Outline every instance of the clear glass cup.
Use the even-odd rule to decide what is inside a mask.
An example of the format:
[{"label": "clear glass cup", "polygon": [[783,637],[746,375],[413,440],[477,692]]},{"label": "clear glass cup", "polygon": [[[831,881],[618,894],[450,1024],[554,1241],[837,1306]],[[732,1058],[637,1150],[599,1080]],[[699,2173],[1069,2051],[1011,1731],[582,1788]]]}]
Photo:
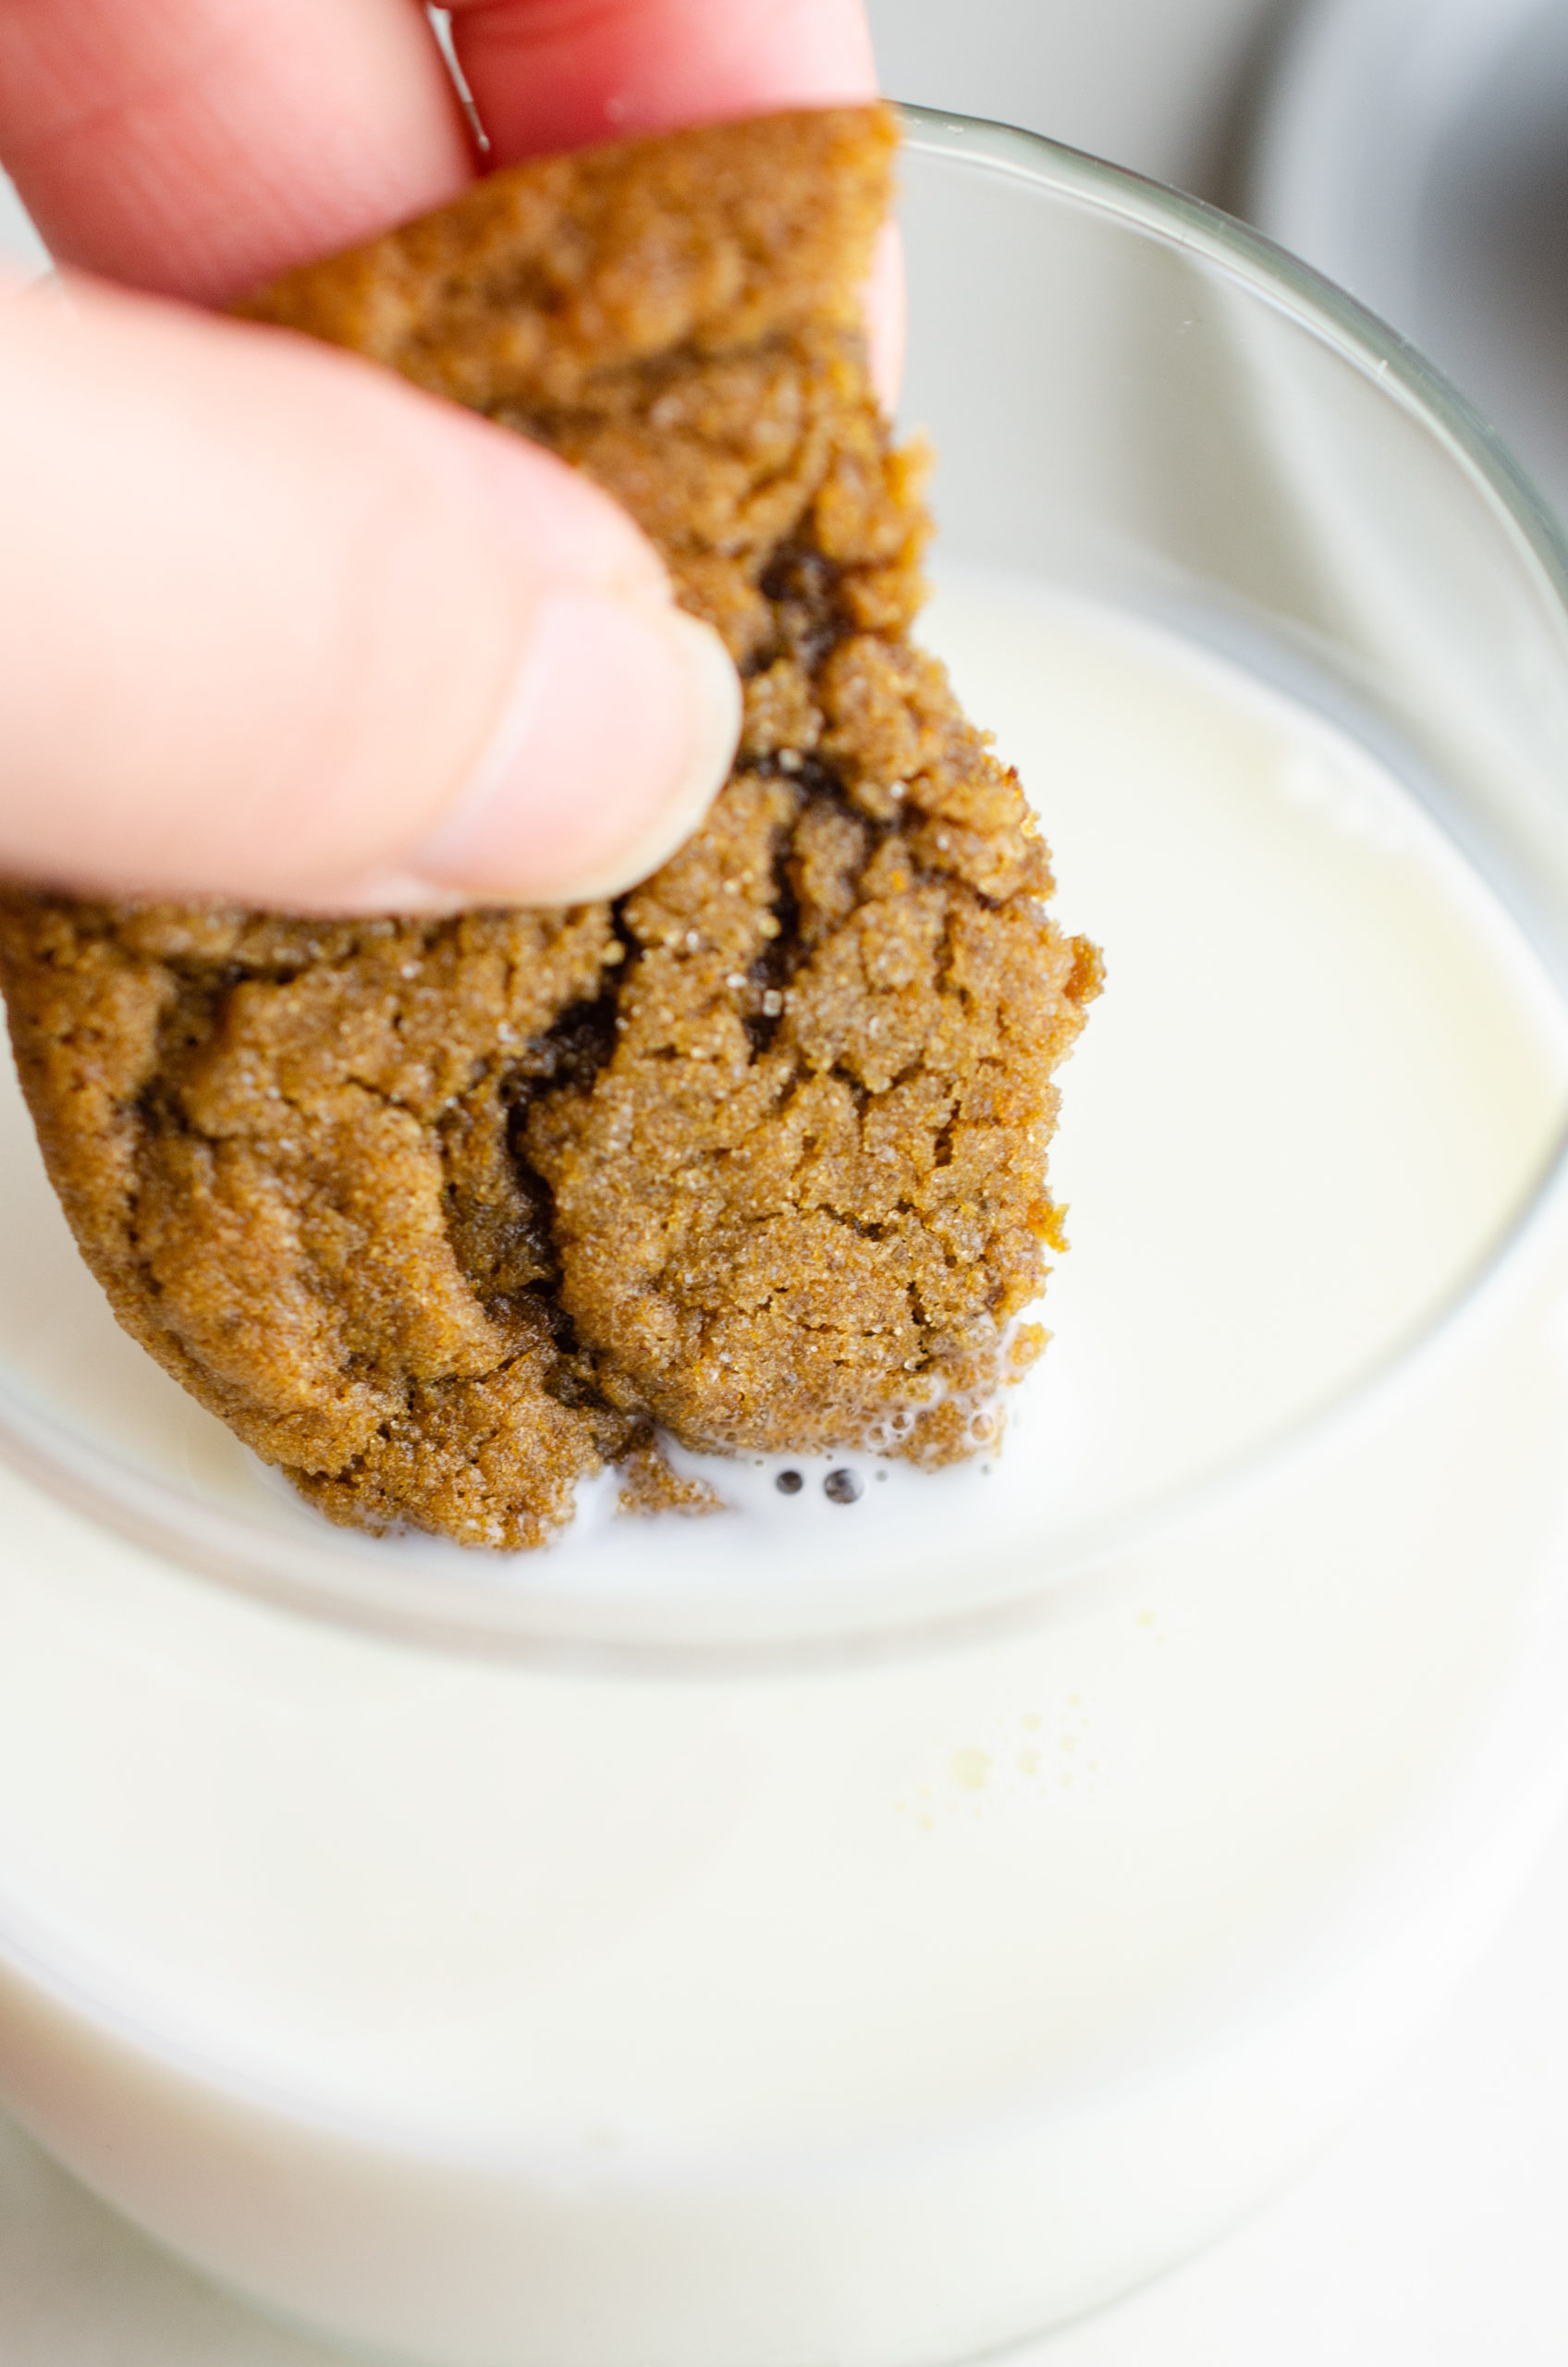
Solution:
[{"label": "clear glass cup", "polygon": [[[1568,1377],[1553,1340],[1568,1256],[1560,1102],[1501,1214],[1403,1331],[1279,1423],[1052,1525],[1009,1493],[956,1551],[950,1527],[888,1553],[817,1524],[811,1548],[738,1550],[723,1523],[693,1527],[673,1576],[546,1554],[518,1569],[421,1543],[377,1544],[319,1526],[123,1342],[72,1261],[16,1108],[0,1122],[0,1425],[9,1463],[0,1575],[0,2095],[44,2144],[157,2238],[273,2310],[390,2355],[460,2367],[937,2366],[1082,2312],[1182,2255],[1287,2176],[1444,1997],[1509,1898],[1562,1795],[1568,1632],[1559,1565]],[[1552,978],[1568,975],[1568,570],[1551,522],[1462,402],[1387,330],[1286,256],[1202,206],[1028,135],[911,110],[902,184],[913,297],[906,413],[934,434],[944,553],[1112,602],[1253,669],[1384,754],[1520,923]],[[990,1781],[1005,1755],[1096,1753],[1110,1772],[1080,1825],[1047,1829]],[[1214,1840],[1200,1880],[1161,1847],[1207,1820]]]}]

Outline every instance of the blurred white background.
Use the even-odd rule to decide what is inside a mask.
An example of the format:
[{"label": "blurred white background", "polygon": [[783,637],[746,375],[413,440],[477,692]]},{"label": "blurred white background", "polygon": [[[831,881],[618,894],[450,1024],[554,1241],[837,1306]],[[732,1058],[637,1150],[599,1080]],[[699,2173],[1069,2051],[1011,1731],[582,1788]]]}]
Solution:
[{"label": "blurred white background", "polygon": [[[1462,2001],[1324,2160],[1290,2193],[1214,2251],[1112,2312],[1016,2356],[1015,2367],[1562,2367],[1568,2359],[1568,2274],[1559,2265],[1568,2217],[1568,1837],[1563,1838]],[[886,87],[893,95],[1022,123],[1211,198],[1237,203],[1246,137],[1279,57],[1280,0],[869,0]],[[0,2360],[7,2367],[327,2367],[332,2354],[253,2319],[163,2260],[84,2196],[0,2119]],[[26,265],[37,255],[19,209],[0,187],[0,253]],[[1383,0],[1353,0],[1372,14]]]}]

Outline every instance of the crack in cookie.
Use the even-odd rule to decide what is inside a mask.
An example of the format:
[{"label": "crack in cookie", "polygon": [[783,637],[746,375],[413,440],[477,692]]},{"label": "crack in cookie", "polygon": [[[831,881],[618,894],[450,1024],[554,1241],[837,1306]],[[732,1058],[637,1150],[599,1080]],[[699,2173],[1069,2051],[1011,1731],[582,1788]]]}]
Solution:
[{"label": "crack in cookie", "polygon": [[634,1506],[702,1509],[706,1491],[659,1475],[655,1424],[695,1448],[799,1452],[859,1445],[938,1465],[996,1435],[990,1400],[1037,1355],[1045,1334],[1020,1321],[1062,1235],[1044,1179],[1060,1061],[1101,979],[1098,954],[1048,917],[1049,865],[1017,782],[959,709],[941,667],[906,638],[922,596],[923,455],[893,448],[869,384],[857,312],[873,236],[888,206],[893,119],[877,107],[779,116],[534,162],[489,178],[428,221],[287,278],[237,310],[346,345],[552,448],[621,499],[660,546],[684,604],[721,631],[746,681],[746,726],[734,773],[704,825],[658,874],[612,907],[319,922],[188,904],[108,904],[11,889],[0,901],[0,966],[18,1067],[51,1175],[81,1247],[124,1324],[191,1391],[334,1519],[379,1530],[406,1523],[484,1547],[536,1546],[569,1519],[578,1480],[619,1461]]}]

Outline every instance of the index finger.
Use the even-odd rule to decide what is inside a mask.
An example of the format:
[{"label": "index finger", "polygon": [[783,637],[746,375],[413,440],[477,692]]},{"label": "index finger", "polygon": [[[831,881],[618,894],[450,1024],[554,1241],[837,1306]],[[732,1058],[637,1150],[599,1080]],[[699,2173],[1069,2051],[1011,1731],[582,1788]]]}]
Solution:
[{"label": "index finger", "polygon": [[869,31],[860,0],[450,0],[453,44],[497,164],[530,154],[796,106],[857,104],[876,96],[876,78]]}]

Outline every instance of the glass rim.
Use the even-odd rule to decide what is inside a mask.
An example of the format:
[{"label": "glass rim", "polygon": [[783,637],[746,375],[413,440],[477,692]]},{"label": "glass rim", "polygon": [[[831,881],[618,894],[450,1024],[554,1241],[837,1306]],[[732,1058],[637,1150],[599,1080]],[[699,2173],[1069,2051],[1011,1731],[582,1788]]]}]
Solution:
[{"label": "glass rim", "polygon": [[1473,480],[1499,499],[1568,620],[1568,532],[1512,450],[1466,397],[1420,350],[1350,292],[1258,229],[1204,200],[1041,134],[1000,122],[910,103],[897,103],[906,152],[986,165],[1008,177],[1035,181],[1194,253],[1364,365],[1366,374],[1390,392],[1399,391],[1441,435]]},{"label": "glass rim", "polygon": [[[1181,1533],[1317,1455],[1431,1362],[1525,1264],[1568,1185],[1568,1120],[1554,1145],[1519,1187],[1509,1216],[1405,1332],[1319,1400],[1196,1475],[1168,1483],[1128,1510],[1068,1531],[1020,1584],[910,1613],[751,1636],[625,1627],[625,1602],[603,1600],[601,1624],[550,1621],[547,1599],[525,1589],[375,1567],[376,1542],[326,1530],[307,1568],[288,1568],[292,1540],[260,1531],[240,1514],[205,1503],[86,1439],[0,1379],[0,1457],[73,1511],[169,1563],[288,1613],[405,1645],[566,1671],[687,1677],[743,1671],[786,1674],[870,1658],[898,1660],[1047,1620],[1106,1596],[1109,1566],[1162,1536]],[[1353,297],[1265,236],[1200,200],[1031,131],[930,107],[901,105],[906,152],[1022,181],[1187,251],[1320,338],[1435,434],[1508,531],[1558,621],[1568,672],[1568,540],[1525,473],[1476,410],[1418,350]]]}]

